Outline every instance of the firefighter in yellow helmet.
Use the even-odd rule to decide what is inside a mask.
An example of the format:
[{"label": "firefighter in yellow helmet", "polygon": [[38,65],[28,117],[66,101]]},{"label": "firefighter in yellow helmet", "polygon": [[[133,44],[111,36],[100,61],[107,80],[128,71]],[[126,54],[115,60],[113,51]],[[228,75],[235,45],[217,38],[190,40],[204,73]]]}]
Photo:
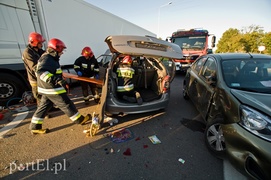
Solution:
[{"label": "firefighter in yellow helmet", "polygon": [[63,79],[62,72],[59,61],[64,49],[67,47],[60,39],[52,38],[48,43],[48,47],[46,52],[41,57],[38,62],[36,70],[37,78],[38,89],[38,93],[42,94],[41,102],[34,114],[31,120],[30,128],[32,133],[40,133],[38,134],[46,133],[49,129],[42,129],[43,120],[47,112],[52,108],[54,104],[59,107],[59,109],[63,111],[74,123],[83,125],[87,121],[91,119],[91,115],[86,115],[85,117],[79,113],[74,104],[70,99],[67,94],[67,82]]}]

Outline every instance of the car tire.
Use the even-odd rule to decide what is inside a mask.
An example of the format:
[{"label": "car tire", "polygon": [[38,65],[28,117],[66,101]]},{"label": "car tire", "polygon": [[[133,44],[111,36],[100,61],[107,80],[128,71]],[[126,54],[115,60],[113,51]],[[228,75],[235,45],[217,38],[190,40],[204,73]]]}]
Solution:
[{"label": "car tire", "polygon": [[182,90],[183,94],[183,97],[185,100],[189,100],[189,97],[187,92],[187,88],[184,82],[183,87],[183,92]]},{"label": "car tire", "polygon": [[205,137],[204,137],[206,145],[209,151],[215,155],[217,157],[223,159],[225,155],[226,147],[225,141],[221,125],[222,120],[221,119],[217,119],[207,124],[204,134]]}]

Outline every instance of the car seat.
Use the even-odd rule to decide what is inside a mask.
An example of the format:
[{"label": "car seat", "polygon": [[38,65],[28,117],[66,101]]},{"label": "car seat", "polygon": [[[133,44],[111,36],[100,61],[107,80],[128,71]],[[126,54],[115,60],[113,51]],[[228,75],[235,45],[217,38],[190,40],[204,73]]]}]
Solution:
[{"label": "car seat", "polygon": [[241,70],[240,75],[239,77],[241,81],[246,81],[244,82],[251,81],[256,81],[258,78],[257,72],[258,68],[256,63],[254,61],[252,62],[247,62],[243,67]]}]

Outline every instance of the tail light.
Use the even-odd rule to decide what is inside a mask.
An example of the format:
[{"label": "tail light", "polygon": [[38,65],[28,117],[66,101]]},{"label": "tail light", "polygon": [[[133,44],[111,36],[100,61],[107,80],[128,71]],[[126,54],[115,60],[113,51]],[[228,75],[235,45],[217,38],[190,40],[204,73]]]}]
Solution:
[{"label": "tail light", "polygon": [[162,93],[165,93],[169,90],[170,86],[170,77],[168,74],[167,76],[163,78],[162,83]]}]

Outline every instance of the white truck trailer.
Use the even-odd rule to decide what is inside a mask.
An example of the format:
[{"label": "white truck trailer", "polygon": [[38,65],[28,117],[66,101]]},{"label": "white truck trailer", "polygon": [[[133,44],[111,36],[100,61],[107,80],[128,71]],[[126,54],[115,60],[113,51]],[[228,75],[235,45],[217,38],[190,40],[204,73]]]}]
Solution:
[{"label": "white truck trailer", "polygon": [[[29,85],[27,79],[25,70],[22,59],[22,54],[28,43],[28,37],[29,33],[34,31],[42,34],[47,41],[52,38],[60,38],[68,48],[61,57],[60,62],[62,69],[72,73],[74,60],[81,54],[82,47],[90,46],[96,56],[100,55],[106,51],[107,45],[104,41],[108,35],[143,35],[156,36],[155,34],[134,24],[90,4],[82,0],[1,0],[0,3],[0,105],[4,106],[11,99],[21,97],[23,92],[29,90]],[[45,47],[48,47],[45,41]]]}]

